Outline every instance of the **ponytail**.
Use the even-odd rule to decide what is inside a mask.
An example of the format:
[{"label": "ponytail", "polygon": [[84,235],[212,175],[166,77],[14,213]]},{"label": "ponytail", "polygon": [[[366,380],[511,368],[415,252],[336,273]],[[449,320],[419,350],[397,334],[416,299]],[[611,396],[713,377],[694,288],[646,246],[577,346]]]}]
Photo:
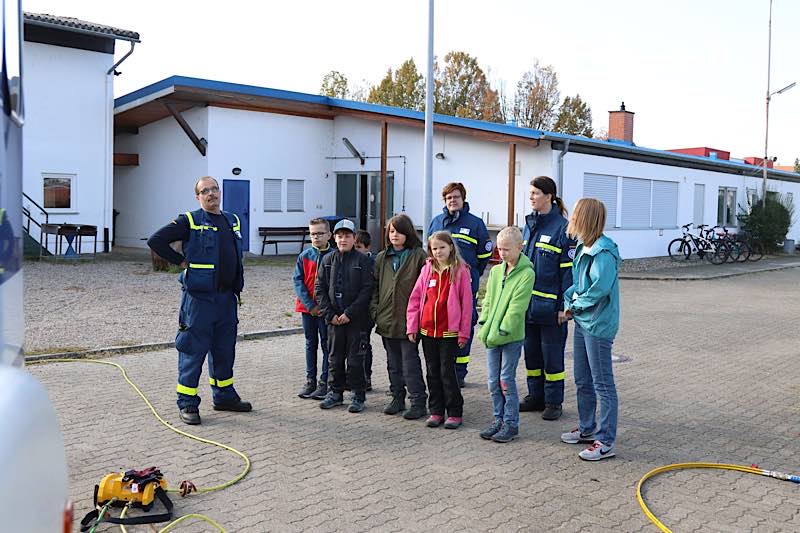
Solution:
[{"label": "ponytail", "polygon": [[560,197],[556,196],[554,201],[559,209],[561,214],[564,218],[568,218],[568,211],[563,201]]}]

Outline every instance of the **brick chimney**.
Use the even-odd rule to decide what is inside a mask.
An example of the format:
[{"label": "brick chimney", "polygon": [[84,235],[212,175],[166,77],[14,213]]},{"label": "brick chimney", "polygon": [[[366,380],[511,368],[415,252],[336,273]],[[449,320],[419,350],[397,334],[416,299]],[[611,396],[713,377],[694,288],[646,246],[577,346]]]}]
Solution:
[{"label": "brick chimney", "polygon": [[608,136],[609,140],[618,140],[633,143],[633,127],[634,113],[626,111],[624,102],[621,103],[620,110],[616,111],[609,111],[609,119]]}]

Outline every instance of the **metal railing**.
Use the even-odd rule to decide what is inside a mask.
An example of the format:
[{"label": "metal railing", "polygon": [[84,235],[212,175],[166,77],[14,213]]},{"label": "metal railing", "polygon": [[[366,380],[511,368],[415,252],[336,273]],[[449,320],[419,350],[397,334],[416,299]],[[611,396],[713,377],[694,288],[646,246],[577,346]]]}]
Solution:
[{"label": "metal railing", "polygon": [[[38,244],[42,247],[43,231],[42,224],[49,224],[49,212],[24,192],[22,194],[23,198],[22,213],[24,217],[23,225],[28,235],[35,238],[30,231],[31,224],[33,224],[39,228]],[[44,216],[44,221],[40,222],[32,215],[31,208],[25,205],[25,199],[39,210],[39,214]]]}]

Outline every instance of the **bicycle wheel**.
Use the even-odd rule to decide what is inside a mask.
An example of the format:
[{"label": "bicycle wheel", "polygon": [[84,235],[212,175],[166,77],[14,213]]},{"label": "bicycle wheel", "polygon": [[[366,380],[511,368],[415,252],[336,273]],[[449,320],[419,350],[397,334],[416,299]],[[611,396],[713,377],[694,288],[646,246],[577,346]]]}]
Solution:
[{"label": "bicycle wheel", "polygon": [[709,250],[708,257],[709,261],[713,264],[718,265],[722,264],[726,262],[729,254],[728,246],[721,242],[711,243],[711,249]]},{"label": "bicycle wheel", "polygon": [[676,238],[671,241],[668,246],[668,254],[673,261],[684,261],[688,260],[691,253],[691,249],[688,242],[681,238]]},{"label": "bicycle wheel", "polygon": [[751,254],[751,250],[750,245],[746,242],[743,241],[738,243],[740,252],[737,261],[740,262],[746,262],[749,258]]},{"label": "bicycle wheel", "polygon": [[750,261],[759,261],[763,257],[764,253],[762,244],[754,240],[750,245],[751,251],[749,258]]},{"label": "bicycle wheel", "polygon": [[737,262],[741,254],[741,250],[740,243],[733,241],[726,241],[725,243],[728,248],[729,253],[728,256],[727,261],[731,263]]}]

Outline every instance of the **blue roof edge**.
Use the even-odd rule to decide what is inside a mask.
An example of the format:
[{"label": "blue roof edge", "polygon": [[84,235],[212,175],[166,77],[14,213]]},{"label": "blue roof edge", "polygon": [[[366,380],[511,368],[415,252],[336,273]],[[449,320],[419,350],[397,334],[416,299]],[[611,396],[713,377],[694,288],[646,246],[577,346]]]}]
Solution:
[{"label": "blue roof edge", "polygon": [[[275,98],[329,106],[337,108],[354,110],[416,120],[424,120],[424,112],[395,107],[285,90],[198,78],[174,75],[117,98],[113,101],[116,108],[174,86],[183,86],[198,89],[217,90],[255,96]],[[580,136],[540,130],[511,125],[445,115],[434,113],[434,119],[436,123],[538,140],[567,141],[596,146],[612,150],[620,150],[672,159],[700,162],[725,167],[758,171],[761,167],[747,164],[644,147],[622,141],[596,139]],[[769,173],[798,179],[798,174],[770,168]]]}]

